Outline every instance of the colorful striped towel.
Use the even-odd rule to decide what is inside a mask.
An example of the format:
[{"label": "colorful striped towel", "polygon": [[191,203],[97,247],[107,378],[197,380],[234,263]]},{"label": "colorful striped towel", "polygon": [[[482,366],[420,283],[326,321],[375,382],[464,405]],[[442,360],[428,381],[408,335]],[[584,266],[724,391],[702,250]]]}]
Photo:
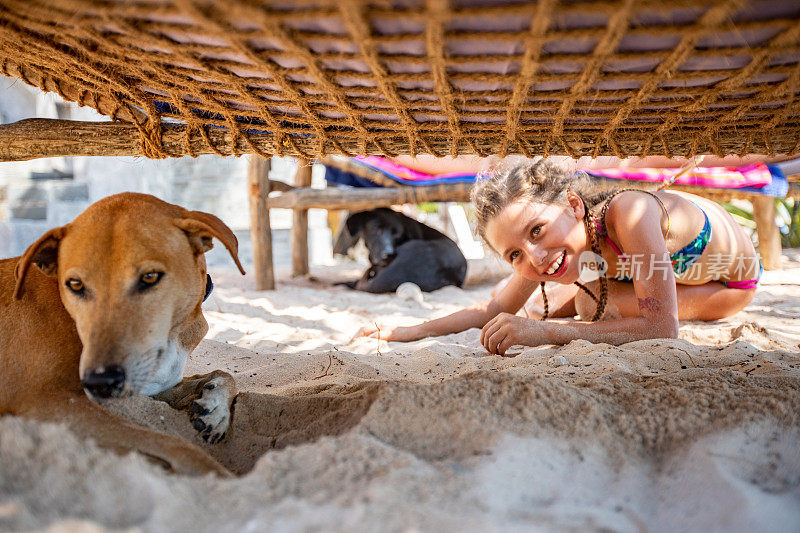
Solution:
[{"label": "colorful striped towel", "polygon": [[389,159],[377,156],[357,156],[354,160],[374,170],[378,171],[392,179],[406,185],[431,185],[443,183],[471,183],[475,181],[477,176],[476,173],[455,173],[431,175],[414,170],[399,164]]},{"label": "colorful striped towel", "polygon": [[[772,177],[770,170],[766,164],[760,162],[740,167],[696,167],[680,176],[675,180],[674,184],[719,188],[763,187],[771,183]],[[585,170],[591,176],[616,179],[638,180],[661,183],[667,182],[676,174],[680,172],[680,168],[606,168]]]},{"label": "colorful striped towel", "polygon": [[[697,167],[680,176],[675,180],[675,184],[725,189],[736,189],[741,192],[776,197],[785,197],[788,192],[788,181],[784,170],[794,170],[793,162],[788,162],[768,165],[760,162],[740,167]],[[667,182],[681,169],[653,168],[610,168],[585,170],[588,175],[599,178],[638,180],[653,182]]]},{"label": "colorful striped towel", "polygon": [[[785,197],[788,192],[788,183],[786,175],[800,173],[800,159],[776,164],[755,163],[740,167],[697,167],[685,173],[676,179],[675,183],[682,185],[736,189],[744,192],[769,196]],[[389,159],[377,156],[359,156],[350,160],[378,172],[403,185],[424,186],[446,183],[473,183],[479,176],[474,173],[456,173],[433,175],[420,172],[401,165]],[[666,182],[681,170],[677,168],[608,168],[606,169],[585,169],[586,173],[596,178],[637,180],[653,182]],[[325,178],[331,182],[354,186],[379,186],[374,183],[347,172],[329,168]]]}]

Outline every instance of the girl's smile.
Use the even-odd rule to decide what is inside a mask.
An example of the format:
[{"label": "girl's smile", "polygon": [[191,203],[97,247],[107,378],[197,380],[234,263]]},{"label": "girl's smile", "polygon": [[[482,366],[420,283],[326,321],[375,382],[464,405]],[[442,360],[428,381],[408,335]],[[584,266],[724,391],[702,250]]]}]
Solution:
[{"label": "girl's smile", "polygon": [[569,260],[568,262],[566,251],[563,251],[550,266],[545,272],[545,275],[552,276],[557,278],[562,276],[566,271],[569,265]]},{"label": "girl's smile", "polygon": [[587,249],[587,240],[582,220],[583,212],[583,203],[577,198],[570,195],[568,205],[539,203],[525,200],[521,200],[511,203],[487,223],[485,234],[488,242],[521,275],[533,281],[556,281],[560,283],[571,283],[578,279],[579,275],[576,258],[583,251]]}]

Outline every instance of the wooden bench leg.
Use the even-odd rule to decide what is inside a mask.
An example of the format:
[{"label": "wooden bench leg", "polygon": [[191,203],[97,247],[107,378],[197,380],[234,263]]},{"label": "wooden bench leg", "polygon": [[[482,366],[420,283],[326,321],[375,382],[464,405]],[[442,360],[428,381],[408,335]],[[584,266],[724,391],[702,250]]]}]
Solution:
[{"label": "wooden bench leg", "polygon": [[275,289],[271,228],[269,214],[268,197],[270,190],[269,172],[270,166],[270,160],[256,155],[250,155],[248,165],[248,186],[249,190],[250,224],[256,290],[271,290]]},{"label": "wooden bench leg", "polygon": [[776,270],[780,269],[781,250],[781,244],[779,231],[775,221],[776,214],[774,197],[759,196],[752,199],[754,217],[759,243],[759,251],[764,268],[768,270]]},{"label": "wooden bench leg", "polygon": [[[309,274],[308,224],[308,209],[294,209],[291,233],[292,269],[292,276],[294,277]],[[295,179],[295,187],[310,187],[312,178],[312,163],[305,159],[298,159],[298,167]]]}]

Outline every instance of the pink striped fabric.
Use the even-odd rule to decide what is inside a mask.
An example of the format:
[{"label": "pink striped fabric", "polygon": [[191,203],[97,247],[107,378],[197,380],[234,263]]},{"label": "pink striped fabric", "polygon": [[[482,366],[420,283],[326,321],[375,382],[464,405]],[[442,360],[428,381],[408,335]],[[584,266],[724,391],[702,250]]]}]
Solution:
[{"label": "pink striped fabric", "polygon": [[[771,183],[772,176],[766,164],[760,162],[740,167],[697,167],[677,178],[675,184],[720,188],[762,187]],[[663,182],[668,181],[681,170],[677,168],[608,168],[585,170],[592,176],[617,179],[639,180],[653,182]]]}]

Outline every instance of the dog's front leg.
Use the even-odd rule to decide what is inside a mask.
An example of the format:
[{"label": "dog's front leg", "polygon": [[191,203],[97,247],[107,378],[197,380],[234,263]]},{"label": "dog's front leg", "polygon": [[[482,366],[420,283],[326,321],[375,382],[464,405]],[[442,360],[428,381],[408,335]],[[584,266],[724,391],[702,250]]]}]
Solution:
[{"label": "dog's front leg", "polygon": [[194,426],[204,440],[213,443],[221,441],[225,436],[229,428],[231,420],[231,411],[237,392],[235,380],[230,374],[217,370],[208,374],[189,377],[184,379],[174,387],[153,397],[165,402],[175,409],[187,410]]},{"label": "dog's front leg", "polygon": [[100,446],[110,448],[120,453],[136,451],[168,467],[177,473],[191,475],[202,475],[212,472],[223,477],[231,476],[230,471],[198,447],[182,440],[150,430],[118,417],[91,401],[81,391],[76,394],[55,394],[36,397],[34,402],[18,412],[19,415],[56,423],[66,423],[70,430],[79,436],[92,438]]}]

